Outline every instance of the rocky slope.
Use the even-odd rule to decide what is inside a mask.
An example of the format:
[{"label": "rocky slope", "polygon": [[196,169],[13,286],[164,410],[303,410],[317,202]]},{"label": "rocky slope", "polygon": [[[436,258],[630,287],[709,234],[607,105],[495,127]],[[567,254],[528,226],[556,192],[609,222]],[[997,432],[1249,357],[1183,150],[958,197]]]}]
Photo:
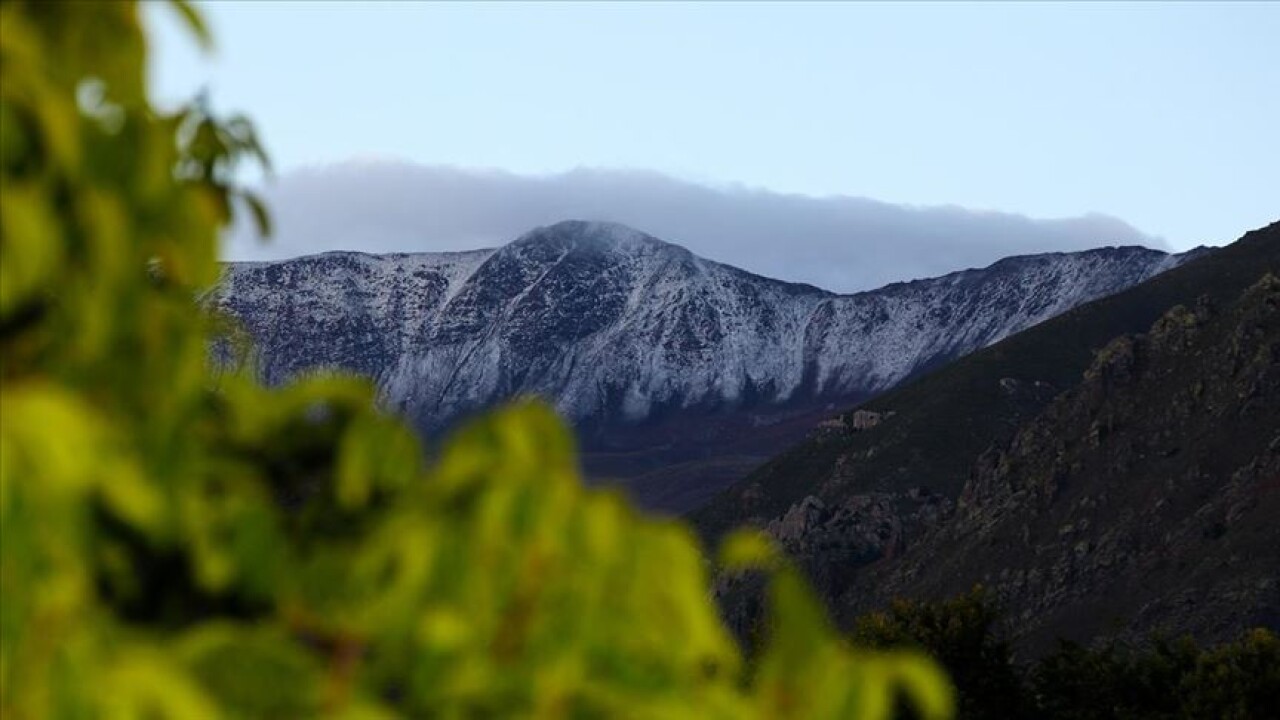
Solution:
[{"label": "rocky slope", "polygon": [[[341,367],[376,379],[386,403],[430,435],[469,413],[523,393],[544,396],[581,429],[589,448],[634,451],[635,427],[674,422],[679,430],[652,436],[647,445],[718,458],[717,442],[740,442],[745,434],[806,410],[806,427],[833,402],[847,404],[891,387],[903,380],[1092,299],[1116,292],[1181,263],[1186,257],[1133,247],[1010,258],[987,267],[846,296],[762,277],[707,260],[630,228],[612,224],[571,221],[534,230],[501,248],[463,253],[373,256],[356,253],[330,253],[281,262],[232,264],[212,302],[242,321],[255,341],[261,373],[273,384],[311,367]],[[711,479],[697,480],[716,489],[781,445],[765,441]],[[619,476],[647,472],[676,458],[665,456],[598,463]],[[724,427],[690,433],[688,417],[725,418],[725,411],[757,411]],[[705,473],[701,464],[685,477],[651,479],[654,486],[679,486]],[[679,510],[696,501],[676,488],[670,505]],[[797,434],[775,433],[777,443],[795,441]]]},{"label": "rocky slope", "polygon": [[[898,594],[919,598],[945,596],[981,582],[993,586],[1017,617],[1022,649],[1040,650],[1055,634],[1085,639],[1104,631],[1187,630],[1217,640],[1251,622],[1277,623],[1275,572],[1255,569],[1280,568],[1280,536],[1262,520],[1274,509],[1279,398],[1275,398],[1279,323],[1273,318],[1275,281],[1254,288],[1237,307],[1242,292],[1266,272],[1280,275],[1280,223],[1249,234],[1236,243],[1112,297],[1082,306],[868,402],[736,484],[693,516],[710,537],[735,524],[750,522],[765,527],[783,542],[845,620]],[[749,624],[757,601],[749,586],[724,587],[731,620]]]},{"label": "rocky slope", "polygon": [[1268,274],[1236,303],[1223,309],[1211,302],[1173,308],[1144,335],[1120,337],[1100,351],[1081,385],[1061,395],[1004,448],[983,453],[958,499],[953,516],[938,524],[896,562],[861,576],[840,601],[852,609],[864,609],[893,596],[936,597],[962,592],[974,581],[989,587],[1014,621],[1019,644],[1033,652],[1048,648],[1059,635],[1079,640],[1116,632],[1138,639],[1155,630],[1174,636],[1191,633],[1208,642],[1225,642],[1252,625],[1280,628],[1280,437],[1280,279]]}]

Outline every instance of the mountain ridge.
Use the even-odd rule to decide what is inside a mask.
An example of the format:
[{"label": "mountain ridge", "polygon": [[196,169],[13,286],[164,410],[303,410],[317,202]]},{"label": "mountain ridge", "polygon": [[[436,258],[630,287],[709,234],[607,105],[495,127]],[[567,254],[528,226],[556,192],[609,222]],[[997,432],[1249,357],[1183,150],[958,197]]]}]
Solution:
[{"label": "mountain ridge", "polygon": [[967,581],[981,581],[1018,622],[1018,643],[1033,652],[1047,650],[1058,636],[1082,642],[1121,626],[1127,640],[1140,640],[1152,632],[1196,635],[1201,641],[1222,642],[1256,624],[1280,629],[1280,576],[1274,519],[1280,508],[1280,278],[1267,274],[1232,301],[1175,305],[1142,334],[1120,336],[1099,351],[1081,384],[1060,395],[1005,446],[980,455],[957,501],[953,519],[936,527],[882,572],[871,573],[843,596],[848,615],[870,606],[870,597],[937,597],[967,591]]},{"label": "mountain ridge", "polygon": [[993,342],[1090,299],[1110,294],[1183,262],[1191,256],[1133,247],[1008,258],[990,266],[848,295],[760,276],[699,256],[640,231],[611,223],[567,221],[531,230],[500,248],[444,254],[379,255],[331,253],[278,262],[227,266],[211,304],[242,321],[257,345],[263,379],[274,384],[313,367],[337,367],[374,378],[386,404],[430,436],[470,413],[523,393],[543,396],[580,429],[586,445],[604,443],[609,429],[659,422],[681,415],[850,403],[882,391],[908,377]]},{"label": "mountain ridge", "polygon": [[[1042,650],[1055,633],[1088,640],[1101,626],[1084,623],[1083,599],[1063,604],[1057,595],[1027,596],[1008,574],[1020,569],[1024,578],[1039,558],[1008,569],[982,538],[999,540],[1005,548],[1034,540],[1035,552],[1050,546],[1067,568],[1079,540],[1083,556],[1100,547],[1111,547],[1100,568],[1135,556],[1127,546],[1118,550],[1102,541],[1121,527],[1084,505],[1070,508],[1091,529],[1064,548],[1055,546],[1059,528],[1005,522],[993,536],[989,526],[1006,520],[983,499],[993,496],[1018,509],[1007,486],[1029,483],[1009,463],[1017,463],[1046,486],[1090,486],[1089,495],[1100,493],[1089,472],[1111,478],[1113,496],[1126,492],[1117,466],[1179,513],[1170,528],[1217,527],[1195,520],[1201,506],[1170,499],[1158,480],[1181,483],[1202,496],[1244,472],[1276,473],[1275,406],[1277,361],[1275,276],[1280,275],[1280,223],[1275,223],[1146,282],[1071,310],[857,406],[717,496],[691,516],[705,537],[714,538],[732,526],[751,523],[773,534],[805,570],[823,596],[846,622],[897,592],[920,600],[966,590],[975,582],[993,586],[1019,613],[1032,612],[1037,634],[1024,638],[1029,648]],[[1135,632],[1165,627],[1217,638],[1205,614],[1181,615],[1171,597],[1156,595],[1165,608],[1140,622]],[[756,611],[749,586],[722,587],[727,615],[741,628]],[[1188,458],[1233,456],[1238,449],[1244,458],[1224,470],[1205,459],[1200,472]],[[1127,378],[1101,392],[1098,373]],[[1224,413],[1222,423],[1196,418],[1201,412]],[[1129,360],[1125,373],[1110,372],[1116,358]],[[1182,340],[1182,327],[1210,329]],[[1276,577],[1264,589],[1275,606]],[[1250,302],[1253,310],[1212,312]],[[1154,358],[1145,376],[1138,356]],[[1263,290],[1245,292],[1270,273]],[[1143,461],[1161,470],[1155,476],[1143,469]],[[968,513],[968,526],[950,527]],[[1051,611],[1054,617],[1041,623],[1038,613]],[[1237,378],[1237,367],[1258,368]]]}]

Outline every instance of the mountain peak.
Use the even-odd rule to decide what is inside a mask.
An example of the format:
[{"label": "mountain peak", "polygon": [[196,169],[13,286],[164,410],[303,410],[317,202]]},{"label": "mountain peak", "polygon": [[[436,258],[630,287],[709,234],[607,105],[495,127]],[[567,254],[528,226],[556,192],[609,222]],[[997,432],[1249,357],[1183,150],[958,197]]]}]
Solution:
[{"label": "mountain peak", "polygon": [[646,233],[616,222],[574,219],[569,219],[536,228],[522,235],[512,242],[510,246],[551,245],[574,249],[589,249],[631,252],[642,249],[657,250],[684,250],[677,246],[658,239]]}]

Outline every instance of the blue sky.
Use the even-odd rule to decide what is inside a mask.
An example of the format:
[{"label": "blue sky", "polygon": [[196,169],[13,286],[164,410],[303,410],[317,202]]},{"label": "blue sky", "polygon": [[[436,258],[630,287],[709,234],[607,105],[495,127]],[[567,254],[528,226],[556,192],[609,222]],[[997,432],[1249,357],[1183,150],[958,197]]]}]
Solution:
[{"label": "blue sky", "polygon": [[819,196],[848,195],[912,205],[955,205],[1053,218],[1097,212],[1114,215],[1178,248],[1226,241],[1280,216],[1280,42],[1280,3],[982,4],[695,3],[537,4],[286,3],[212,2],[201,4],[218,41],[215,55],[202,59],[161,8],[147,11],[157,35],[151,81],[159,98],[171,103],[207,85],[217,109],[246,111],[256,120],[282,175],[309,166],[371,158],[532,174],[558,173],[581,167],[643,169],[698,183]]}]

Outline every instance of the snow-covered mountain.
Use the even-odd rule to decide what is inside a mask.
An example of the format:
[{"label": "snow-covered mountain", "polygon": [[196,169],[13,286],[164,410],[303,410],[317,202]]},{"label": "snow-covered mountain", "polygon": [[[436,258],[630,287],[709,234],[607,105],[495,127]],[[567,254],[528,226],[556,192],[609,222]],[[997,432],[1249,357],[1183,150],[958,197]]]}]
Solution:
[{"label": "snow-covered mountain", "polygon": [[533,230],[500,249],[455,253],[379,255],[335,252],[278,262],[230,264],[212,302],[241,319],[257,342],[259,367],[268,382],[279,382],[306,368],[340,367],[375,378],[387,404],[430,431],[468,412],[520,394],[533,393],[550,399],[564,415],[579,423],[630,423],[689,408],[761,407],[808,400],[864,396],[892,386],[912,374],[981,347],[1087,301],[1116,292],[1180,263],[1185,257],[1132,246],[1009,258],[989,266],[847,296],[763,277],[695,256],[686,250],[622,225],[570,220]]}]

